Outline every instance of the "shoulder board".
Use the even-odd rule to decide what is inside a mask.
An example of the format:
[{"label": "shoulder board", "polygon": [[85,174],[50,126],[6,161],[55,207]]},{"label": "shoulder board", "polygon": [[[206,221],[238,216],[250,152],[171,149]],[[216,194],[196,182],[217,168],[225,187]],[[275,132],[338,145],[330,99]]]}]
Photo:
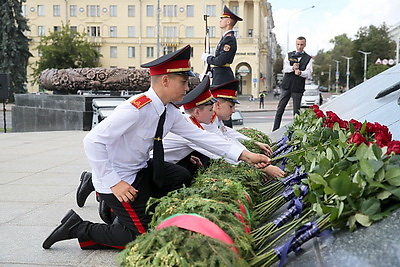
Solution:
[{"label": "shoulder board", "polygon": [[199,128],[203,130],[204,130],[204,129],[200,123],[199,123],[197,119],[191,116],[189,117],[193,124],[194,124]]},{"label": "shoulder board", "polygon": [[211,123],[213,123],[215,120],[217,116],[215,113],[211,119]]},{"label": "shoulder board", "polygon": [[138,109],[139,109],[151,102],[153,101],[145,95],[142,95],[138,97],[130,102],[130,103]]},{"label": "shoulder board", "polygon": [[233,33],[228,33],[225,35],[227,37],[230,36],[228,37],[233,36]]}]

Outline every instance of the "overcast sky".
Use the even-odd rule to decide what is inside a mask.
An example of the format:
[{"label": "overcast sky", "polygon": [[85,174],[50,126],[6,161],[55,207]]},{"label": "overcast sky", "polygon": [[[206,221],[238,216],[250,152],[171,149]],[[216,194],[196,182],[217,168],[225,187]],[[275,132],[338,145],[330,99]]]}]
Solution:
[{"label": "overcast sky", "polygon": [[[390,27],[400,22],[400,0],[296,0],[269,0],[272,6],[273,16],[275,27],[273,30],[284,52],[287,51],[287,37],[289,31],[289,45],[290,51],[295,50],[295,38],[299,36],[304,36],[307,40],[307,46],[305,51],[312,55],[316,55],[318,50],[323,49],[326,51],[332,49],[333,45],[328,42],[336,36],[345,33],[352,39],[360,27],[372,25],[379,26],[384,22]],[[309,7],[316,6],[313,8]]]}]

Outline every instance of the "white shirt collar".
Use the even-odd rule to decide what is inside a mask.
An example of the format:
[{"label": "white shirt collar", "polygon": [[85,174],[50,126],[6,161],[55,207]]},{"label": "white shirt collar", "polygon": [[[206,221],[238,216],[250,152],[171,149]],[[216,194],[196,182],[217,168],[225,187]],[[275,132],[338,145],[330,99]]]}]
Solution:
[{"label": "white shirt collar", "polygon": [[160,115],[164,112],[165,108],[166,108],[161,100],[156,93],[152,87],[150,87],[148,91],[145,93],[152,101],[155,109],[158,114],[159,115]]}]

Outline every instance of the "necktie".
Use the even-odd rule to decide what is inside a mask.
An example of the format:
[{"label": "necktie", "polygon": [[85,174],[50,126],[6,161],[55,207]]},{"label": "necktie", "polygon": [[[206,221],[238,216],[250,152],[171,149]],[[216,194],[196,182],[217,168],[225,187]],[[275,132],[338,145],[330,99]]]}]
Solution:
[{"label": "necktie", "polygon": [[154,139],[153,152],[153,179],[157,186],[161,188],[163,183],[163,179],[162,174],[164,162],[164,153],[162,140],[163,132],[163,127],[165,120],[166,113],[166,109],[164,109],[164,111],[160,117],[157,127],[156,132]]}]

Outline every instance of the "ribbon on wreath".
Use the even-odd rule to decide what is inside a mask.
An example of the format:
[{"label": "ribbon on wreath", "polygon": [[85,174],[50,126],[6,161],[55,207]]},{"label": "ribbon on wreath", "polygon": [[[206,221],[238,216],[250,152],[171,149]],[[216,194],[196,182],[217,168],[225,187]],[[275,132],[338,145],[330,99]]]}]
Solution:
[{"label": "ribbon on wreath", "polygon": [[211,221],[195,213],[191,213],[187,214],[176,214],[169,217],[156,226],[155,230],[162,229],[171,226],[177,226],[177,227],[195,232],[217,239],[229,245],[232,250],[237,254],[239,254],[238,250],[235,246],[234,242],[230,236],[226,233],[217,225]]}]

